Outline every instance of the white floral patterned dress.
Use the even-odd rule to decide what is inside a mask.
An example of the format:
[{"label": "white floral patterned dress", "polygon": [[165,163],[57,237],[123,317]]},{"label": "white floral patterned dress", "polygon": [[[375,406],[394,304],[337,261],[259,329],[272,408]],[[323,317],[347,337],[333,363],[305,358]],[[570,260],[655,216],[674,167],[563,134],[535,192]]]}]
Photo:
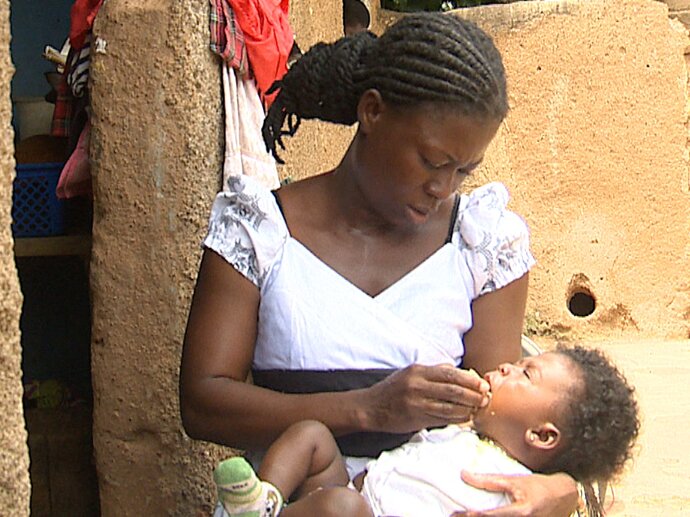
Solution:
[{"label": "white floral patterned dress", "polygon": [[[461,365],[464,353],[463,336],[472,326],[471,302],[477,297],[502,287],[525,274],[535,264],[529,249],[529,236],[526,224],[520,217],[506,209],[509,193],[500,183],[490,183],[458,198],[453,220],[449,222],[449,238],[428,258],[374,298],[362,291],[319,259],[290,234],[274,194],[249,177],[236,176],[230,178],[229,188],[218,195],[213,205],[205,247],[218,253],[259,289],[261,297],[257,339],[252,368],[254,383],[276,390],[286,392],[319,392],[352,389],[369,385],[412,363],[428,364],[450,363]],[[392,435],[384,433],[360,433],[340,438],[338,443],[346,456],[373,457],[406,441],[410,435]]]}]

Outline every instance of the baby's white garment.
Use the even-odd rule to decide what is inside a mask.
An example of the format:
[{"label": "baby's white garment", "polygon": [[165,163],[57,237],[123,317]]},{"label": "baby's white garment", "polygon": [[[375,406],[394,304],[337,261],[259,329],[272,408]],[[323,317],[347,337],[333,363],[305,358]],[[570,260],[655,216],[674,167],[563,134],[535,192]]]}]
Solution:
[{"label": "baby's white garment", "polygon": [[506,454],[502,449],[492,442],[480,439],[475,432],[468,428],[457,426],[448,426],[440,429],[419,432],[407,443],[391,451],[383,452],[378,459],[369,462],[361,493],[368,501],[375,516],[418,517],[448,517],[454,512],[467,509],[478,510],[492,509],[509,504],[510,500],[504,493],[479,490],[464,483],[461,478],[462,469],[477,473],[489,473],[519,475],[529,474],[530,470]]}]

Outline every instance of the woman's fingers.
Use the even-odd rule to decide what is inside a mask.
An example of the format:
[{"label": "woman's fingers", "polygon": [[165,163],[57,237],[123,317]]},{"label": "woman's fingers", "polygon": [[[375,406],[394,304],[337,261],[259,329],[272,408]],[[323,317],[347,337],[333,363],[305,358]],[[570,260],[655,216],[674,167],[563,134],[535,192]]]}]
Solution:
[{"label": "woman's fingers", "polygon": [[459,405],[451,403],[430,402],[424,412],[428,417],[435,420],[426,425],[426,427],[448,425],[448,423],[461,423],[469,421],[474,412],[474,408]]},{"label": "woman's fingers", "polygon": [[426,399],[434,401],[446,402],[471,408],[483,407],[487,401],[487,395],[470,389],[453,384],[434,382],[429,382],[420,388],[421,393]]},{"label": "woman's fingers", "polygon": [[577,488],[573,479],[564,474],[542,475],[535,474],[527,475],[478,474],[462,471],[462,480],[473,487],[490,491],[506,493],[511,500],[511,504],[497,509],[486,511],[468,511],[455,513],[453,517],[521,517],[525,516],[540,517],[567,517],[577,508]]},{"label": "woman's fingers", "polygon": [[421,387],[426,397],[430,400],[448,402],[458,405],[474,408],[482,407],[488,403],[488,395],[489,386],[486,380],[480,378],[477,374],[447,366],[435,366],[431,367],[425,367],[424,378],[426,382]]},{"label": "woman's fingers", "polygon": [[431,379],[435,379],[443,382],[455,384],[481,393],[487,393],[490,387],[487,381],[480,376],[476,371],[461,369],[451,365],[445,364],[441,365],[426,367],[429,371]]},{"label": "woman's fingers", "polygon": [[397,372],[368,390],[369,420],[375,430],[394,432],[403,432],[416,431],[425,427],[438,426],[467,421],[476,409],[488,403],[488,383],[474,372],[470,372],[446,365],[430,366],[412,365]]},{"label": "woman's fingers", "polygon": [[495,492],[506,492],[513,500],[517,499],[512,492],[516,489],[515,483],[516,479],[523,476],[511,475],[487,474],[479,474],[463,470],[461,474],[462,480],[473,487]]},{"label": "woman's fingers", "polygon": [[462,471],[462,480],[473,487],[495,492],[504,492],[510,497],[513,503],[509,505],[491,510],[479,511],[466,510],[468,511],[454,513],[451,517],[519,517],[531,515],[531,508],[521,500],[520,494],[515,493],[517,487],[515,484],[516,478],[524,476],[487,475],[477,474],[466,471]]}]

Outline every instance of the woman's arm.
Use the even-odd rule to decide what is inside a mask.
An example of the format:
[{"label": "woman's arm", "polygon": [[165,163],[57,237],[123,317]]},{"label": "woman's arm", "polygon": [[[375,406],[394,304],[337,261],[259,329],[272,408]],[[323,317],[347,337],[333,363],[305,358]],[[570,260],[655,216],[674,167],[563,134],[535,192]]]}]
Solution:
[{"label": "woman's arm", "polygon": [[259,290],[214,251],[205,251],[199,273],[186,330],[180,371],[180,407],[184,428],[191,437],[240,448],[260,447],[267,446],[285,429],[298,420],[314,418],[327,422],[331,428],[341,433],[359,430],[359,405],[354,394],[287,395],[254,386],[246,382],[250,370],[256,339],[259,302]]},{"label": "woman's arm", "polygon": [[265,447],[289,426],[299,420],[310,419],[321,421],[336,435],[362,431],[411,432],[426,427],[466,420],[473,408],[483,403],[484,395],[488,387],[484,381],[455,368],[414,365],[396,373],[370,388],[345,392],[302,395],[283,394],[246,383],[254,353],[260,297],[258,289],[215,252],[205,250],[191,307],[184,343],[180,376],[180,406],[184,428],[191,437],[240,448]]},{"label": "woman's arm", "polygon": [[464,335],[465,354],[463,361],[463,368],[472,368],[482,374],[497,367],[501,363],[517,361],[521,355],[521,338],[527,299],[529,273],[526,274],[498,290],[483,295],[473,301],[472,306],[473,327]]}]

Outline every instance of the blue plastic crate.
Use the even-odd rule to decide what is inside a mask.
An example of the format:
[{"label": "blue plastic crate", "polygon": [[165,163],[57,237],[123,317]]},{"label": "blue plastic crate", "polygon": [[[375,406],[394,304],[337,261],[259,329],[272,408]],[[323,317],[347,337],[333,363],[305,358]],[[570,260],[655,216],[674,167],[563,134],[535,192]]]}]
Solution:
[{"label": "blue plastic crate", "polygon": [[60,163],[41,163],[39,164],[17,164],[16,169],[16,176],[13,183],[12,232],[15,237],[31,237],[52,236],[64,234],[65,228],[65,203],[56,197],[56,189],[59,177],[64,164]]}]

